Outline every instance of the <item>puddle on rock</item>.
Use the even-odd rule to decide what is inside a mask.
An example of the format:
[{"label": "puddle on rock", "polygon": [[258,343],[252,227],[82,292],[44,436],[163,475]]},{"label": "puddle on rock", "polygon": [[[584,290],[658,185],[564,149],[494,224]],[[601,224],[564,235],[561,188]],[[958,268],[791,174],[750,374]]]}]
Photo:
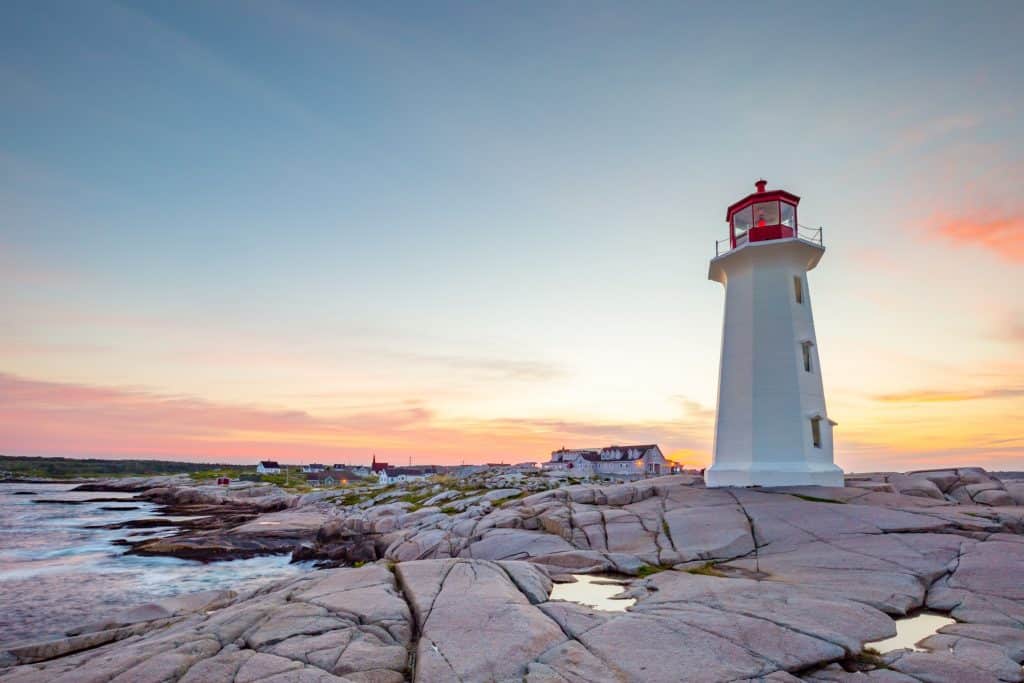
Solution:
[{"label": "puddle on rock", "polygon": [[956,621],[944,615],[924,612],[911,617],[900,618],[895,620],[897,635],[890,638],[865,644],[865,648],[872,648],[883,654],[895,650],[904,648],[919,651],[927,651],[922,648],[917,647],[917,643],[934,634],[944,626],[956,623]]},{"label": "puddle on rock", "polygon": [[636,602],[636,598],[612,599],[612,596],[617,595],[626,588],[624,582],[606,577],[582,574],[573,576],[577,582],[569,583],[555,583],[549,599],[573,602],[604,611],[624,611]]}]

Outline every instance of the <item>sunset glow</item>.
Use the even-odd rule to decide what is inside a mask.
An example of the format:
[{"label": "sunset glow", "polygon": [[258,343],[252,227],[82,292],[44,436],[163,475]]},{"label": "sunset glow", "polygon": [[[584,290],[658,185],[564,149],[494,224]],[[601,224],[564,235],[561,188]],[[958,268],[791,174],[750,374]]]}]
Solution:
[{"label": "sunset glow", "polygon": [[[972,465],[1024,470],[1024,57],[1011,26],[1024,25],[1024,4],[1004,4],[985,15],[969,7],[906,3],[886,8],[885,22],[868,20],[859,6],[785,5],[753,24],[719,9],[665,6],[630,15],[619,5],[533,5],[514,16],[491,4],[405,8],[299,3],[123,4],[101,2],[64,5],[60,23],[31,2],[17,7],[1,27],[0,116],[7,134],[0,144],[0,453],[235,462],[280,461],[440,463],[545,461],[554,448],[657,442],[667,457],[694,468],[711,462],[723,293],[706,275],[716,240],[726,237],[725,207],[749,193],[758,176],[801,197],[799,223],[824,227],[825,257],[809,279],[830,416],[836,420],[836,463],[848,471]],[[794,30],[800,39],[758,46],[765,34]]]}]

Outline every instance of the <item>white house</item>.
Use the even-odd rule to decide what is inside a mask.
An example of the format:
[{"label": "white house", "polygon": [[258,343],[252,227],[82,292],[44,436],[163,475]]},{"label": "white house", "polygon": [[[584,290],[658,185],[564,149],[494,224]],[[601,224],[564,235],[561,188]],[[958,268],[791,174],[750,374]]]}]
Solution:
[{"label": "white house", "polygon": [[366,477],[372,474],[370,467],[357,465],[334,464],[331,469],[337,472],[346,472],[351,477]]},{"label": "white house", "polygon": [[587,456],[595,456],[600,453],[600,449],[569,449],[561,448],[551,453],[551,457],[549,461],[542,464],[542,470],[563,471],[578,470],[588,461]]},{"label": "white house", "polygon": [[317,473],[324,472],[326,469],[325,465],[317,463],[313,463],[302,466],[302,473]]},{"label": "white house", "polygon": [[389,485],[394,483],[424,479],[434,474],[432,470],[427,468],[405,467],[390,467],[381,469],[378,473],[378,480],[381,485]]},{"label": "white house", "polygon": [[598,449],[562,449],[552,452],[550,460],[542,466],[546,470],[571,472],[574,476],[585,477],[595,476],[634,479],[646,476],[658,476],[671,473],[671,463],[665,458],[656,444],[645,445],[611,446]]},{"label": "white house", "polygon": [[262,474],[281,474],[281,466],[275,461],[260,461],[256,468],[257,473]]}]

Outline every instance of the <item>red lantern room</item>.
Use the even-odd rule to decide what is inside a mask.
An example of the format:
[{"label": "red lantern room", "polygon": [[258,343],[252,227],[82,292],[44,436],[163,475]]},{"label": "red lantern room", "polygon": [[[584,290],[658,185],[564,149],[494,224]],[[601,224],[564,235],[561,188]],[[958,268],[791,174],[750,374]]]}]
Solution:
[{"label": "red lantern room", "polygon": [[730,229],[730,247],[735,248],[746,243],[797,237],[797,206],[800,201],[799,197],[783,190],[766,191],[767,180],[760,179],[755,183],[756,191],[728,207],[726,219]]}]

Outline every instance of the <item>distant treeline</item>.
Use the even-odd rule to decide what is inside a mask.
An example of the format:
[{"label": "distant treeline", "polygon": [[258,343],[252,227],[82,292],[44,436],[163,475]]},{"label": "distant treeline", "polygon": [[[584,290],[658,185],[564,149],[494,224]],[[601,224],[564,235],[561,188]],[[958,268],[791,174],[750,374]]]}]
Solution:
[{"label": "distant treeline", "polygon": [[145,476],[169,474],[190,473],[217,468],[237,468],[237,466],[207,463],[197,463],[151,460],[128,460],[82,459],[55,457],[33,457],[0,455],[0,476],[9,473],[14,476],[26,478],[83,478],[129,476]]}]

